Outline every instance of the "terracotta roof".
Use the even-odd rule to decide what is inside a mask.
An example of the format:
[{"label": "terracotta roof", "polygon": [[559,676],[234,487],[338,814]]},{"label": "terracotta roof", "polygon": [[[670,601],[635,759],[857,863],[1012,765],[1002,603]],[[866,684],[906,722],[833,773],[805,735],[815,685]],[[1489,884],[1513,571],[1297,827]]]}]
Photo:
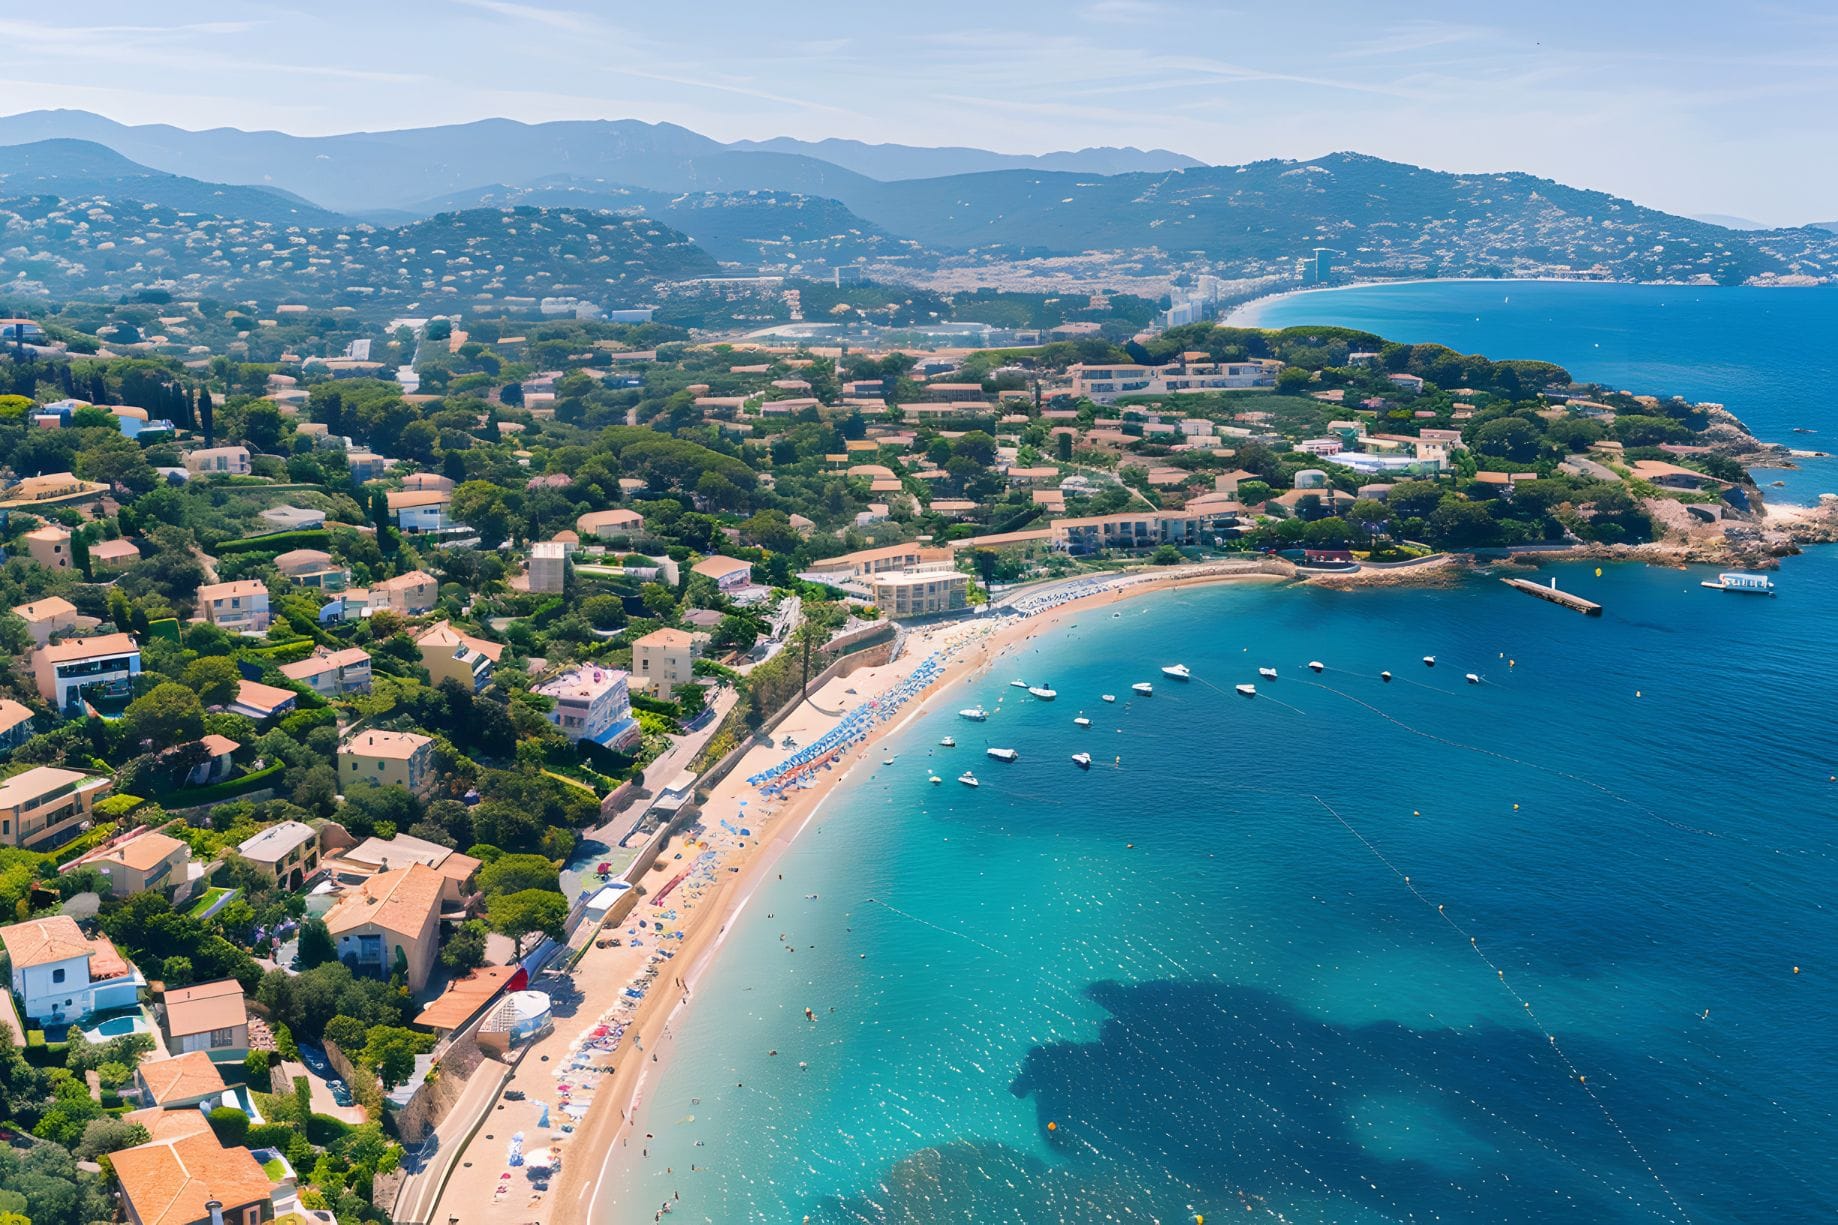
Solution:
[{"label": "terracotta roof", "polygon": [[442,646],[455,647],[463,645],[495,662],[499,660],[504,649],[503,645],[468,635],[458,630],[447,620],[442,620],[428,627],[415,641],[418,646]]},{"label": "terracotta roof", "polygon": [[431,585],[436,583],[433,577],[420,570],[414,570],[398,576],[373,584],[374,589],[393,590],[417,587],[426,584]]},{"label": "terracotta roof", "polygon": [[348,740],[339,750],[376,758],[407,760],[423,747],[432,743],[431,738],[415,733],[380,730],[368,730]]},{"label": "terracotta roof", "polygon": [[445,992],[414,1018],[414,1024],[437,1029],[457,1029],[497,995],[521,970],[520,966],[482,966],[464,977],[453,981]]},{"label": "terracotta roof", "polygon": [[71,639],[42,648],[43,657],[53,664],[117,654],[138,653],[138,647],[132,636],[124,633],[115,633],[86,638]]},{"label": "terracotta roof", "polygon": [[244,679],[240,684],[234,704],[247,706],[253,709],[272,712],[289,703],[296,701],[298,696],[294,691]]},{"label": "terracotta roof", "polygon": [[243,989],[237,980],[228,979],[165,992],[164,1000],[169,1034],[174,1038],[247,1025],[248,1019]]},{"label": "terracotta roof", "polygon": [[265,584],[252,580],[235,581],[203,585],[198,588],[197,597],[200,604],[210,603],[219,600],[238,597],[252,597],[259,594],[264,596],[268,593]]},{"label": "terracotta roof", "polygon": [[432,868],[416,863],[404,869],[381,872],[365,881],[356,889],[343,895],[324,917],[328,930],[336,936],[369,925],[411,937],[420,933],[429,915],[438,909],[443,877]]},{"label": "terracotta roof", "polygon": [[76,613],[76,608],[72,603],[61,597],[54,596],[13,607],[12,611],[27,621],[42,621]]},{"label": "terracotta roof", "polygon": [[68,785],[78,785],[87,780],[102,781],[100,777],[58,767],[40,766],[22,772],[0,782],[0,811],[35,802],[53,790]]},{"label": "terracotta roof", "polygon": [[220,1071],[206,1051],[194,1051],[162,1059],[143,1061],[138,1068],[139,1077],[145,1083],[150,1099],[158,1105],[193,1102],[223,1091],[227,1086]]},{"label": "terracotta roof", "polygon": [[658,646],[668,648],[689,648],[693,643],[693,638],[688,632],[668,627],[664,627],[647,634],[634,641],[634,646]]},{"label": "terracotta roof", "polygon": [[199,742],[210,756],[215,757],[232,753],[241,747],[240,743],[222,735],[214,734],[208,734]]},{"label": "terracotta roof", "polygon": [[142,1225],[189,1225],[211,1219],[207,1205],[214,1200],[223,1206],[226,1217],[242,1215],[234,1210],[268,1199],[274,1186],[247,1148],[225,1148],[208,1129],[181,1136],[159,1140],[113,1153],[110,1159],[123,1194],[131,1206],[131,1216]]},{"label": "terracotta roof", "polygon": [[17,970],[68,959],[88,957],[92,952],[92,946],[74,920],[64,915],[57,915],[0,928],[0,944],[4,947],[13,968]]},{"label": "terracotta roof", "polygon": [[7,733],[34,717],[34,711],[11,698],[0,698],[0,734]]},{"label": "terracotta roof", "polygon": [[751,563],[723,555],[712,555],[697,563],[692,569],[693,573],[714,577],[718,577],[744,567],[750,568]]},{"label": "terracotta roof", "polygon": [[405,490],[389,492],[386,496],[387,505],[390,510],[408,509],[425,506],[450,504],[453,495],[443,490]]},{"label": "terracotta roof", "polygon": [[342,667],[348,667],[370,660],[370,655],[360,648],[352,647],[334,651],[325,651],[322,647],[308,658],[281,666],[279,670],[288,679],[304,683],[311,678]]},{"label": "terracotta roof", "polygon": [[112,861],[134,870],[144,872],[152,869],[175,851],[185,847],[186,843],[157,831],[152,831],[124,842],[98,856],[97,861]]},{"label": "terracotta roof", "polygon": [[129,541],[122,539],[103,541],[89,547],[93,560],[110,560],[129,557],[138,559],[140,555],[138,548]]},{"label": "terracotta roof", "polygon": [[201,1111],[190,1107],[171,1110],[156,1106],[133,1111],[121,1116],[125,1121],[139,1124],[147,1129],[151,1140],[162,1141],[177,1139],[209,1130],[209,1123]]}]

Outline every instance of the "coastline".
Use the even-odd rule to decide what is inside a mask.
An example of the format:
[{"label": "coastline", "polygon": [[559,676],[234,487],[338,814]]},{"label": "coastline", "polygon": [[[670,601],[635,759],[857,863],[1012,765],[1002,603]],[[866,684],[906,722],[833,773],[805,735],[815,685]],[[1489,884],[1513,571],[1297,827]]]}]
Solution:
[{"label": "coastline", "polygon": [[[693,1003],[695,983],[711,966],[766,875],[870,753],[926,713],[958,685],[982,677],[1000,658],[1069,617],[1157,591],[1234,582],[1284,582],[1290,575],[1258,565],[1207,563],[1163,572],[1110,574],[1097,589],[1072,595],[1038,611],[996,623],[961,621],[918,629],[899,659],[834,679],[808,697],[774,729],[775,742],[792,735],[807,745],[838,721],[834,709],[898,688],[935,649],[954,649],[935,682],[915,695],[898,716],[870,728],[841,769],[824,772],[809,789],[792,791],[770,816],[768,829],[721,859],[706,895],[678,902],[691,916],[681,921],[684,937],[668,964],[683,990],[659,980],[635,1009],[622,1039],[611,1054],[611,1071],[592,1088],[592,1101],[571,1134],[551,1137],[565,1157],[549,1191],[527,1198],[493,1193],[500,1184],[484,1146],[502,1142],[501,1131],[536,1129],[537,1092],[546,1098],[563,1074],[561,1059],[596,1018],[585,1007],[527,1050],[503,1088],[523,1087],[526,1101],[496,1101],[485,1125],[455,1158],[456,1165],[427,1219],[447,1223],[520,1222],[561,1209],[569,1220],[599,1221],[599,1193],[618,1148],[629,1146],[628,1125],[634,1124],[651,1076],[667,1068],[670,1028]],[[590,942],[573,972],[576,982],[600,993],[608,1008],[617,1004],[619,990],[639,980],[644,963],[629,945],[602,949]],[[745,779],[785,751],[769,744],[758,746],[712,790],[702,806],[705,826],[762,798]],[[653,896],[672,870],[667,847],[647,885]]]},{"label": "coastline", "polygon": [[1392,279],[1361,279],[1338,285],[1293,288],[1259,295],[1237,304],[1218,323],[1224,326],[1247,327],[1264,327],[1257,317],[1258,312],[1280,301],[1307,295],[1332,293],[1388,286],[1403,286],[1425,284],[1468,284],[1557,283],[1572,284],[1645,285],[1686,288],[1691,286],[1678,282],[1600,281],[1581,278],[1580,277],[1423,277]]}]

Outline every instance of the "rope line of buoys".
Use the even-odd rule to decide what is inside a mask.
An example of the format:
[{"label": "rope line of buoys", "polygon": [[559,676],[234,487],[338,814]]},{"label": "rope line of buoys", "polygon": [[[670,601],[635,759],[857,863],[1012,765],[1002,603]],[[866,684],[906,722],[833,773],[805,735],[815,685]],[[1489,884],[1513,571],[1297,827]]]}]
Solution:
[{"label": "rope line of buoys", "polygon": [[911,921],[938,931],[969,943],[999,956],[1007,957],[1009,954],[1000,949],[960,932],[912,914],[879,899],[870,897],[864,901],[869,904],[873,904]]},{"label": "rope line of buoys", "polygon": [[1693,1219],[1651,1162],[1623,1127],[1550,1030],[1540,1021],[1530,1000],[1520,993],[1506,977],[1503,968],[1495,964],[1479,947],[1478,940],[1447,913],[1445,904],[1434,902],[1376,846],[1320,795],[1311,793],[1311,797],[1390,871],[1419,902],[1432,909],[1447,926],[1467,940],[1470,949],[1496,976],[1496,981],[1521,1007],[1526,1018],[1545,1039],[1549,1047],[1639,1163],[1643,1166],[1682,1220],[1690,1223]]},{"label": "rope line of buoys", "polygon": [[1415,727],[1354,695],[1318,682],[1298,680],[1301,684],[1314,686],[1353,702],[1412,735],[1451,747],[1489,757],[1585,785],[1646,815],[1652,819],[1684,833],[1707,838],[1723,838],[1721,833],[1677,821],[1592,779],[1557,768],[1518,758],[1498,751],[1453,740]]}]

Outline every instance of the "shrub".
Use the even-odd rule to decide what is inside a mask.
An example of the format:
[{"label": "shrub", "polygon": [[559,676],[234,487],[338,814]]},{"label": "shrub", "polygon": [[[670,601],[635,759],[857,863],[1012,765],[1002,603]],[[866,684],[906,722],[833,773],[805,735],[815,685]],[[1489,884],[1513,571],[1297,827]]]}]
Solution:
[{"label": "shrub", "polygon": [[350,1125],[334,1117],[315,1113],[310,1116],[307,1125],[307,1135],[310,1142],[319,1147],[328,1147],[349,1135],[352,1129]]},{"label": "shrub", "polygon": [[270,1122],[251,1126],[247,1129],[245,1143],[251,1148],[275,1148],[284,1150],[298,1133],[297,1128],[291,1124]]},{"label": "shrub", "polygon": [[220,1106],[213,1109],[208,1116],[210,1124],[219,1141],[227,1147],[243,1145],[250,1129],[250,1121],[247,1115],[235,1107]]}]

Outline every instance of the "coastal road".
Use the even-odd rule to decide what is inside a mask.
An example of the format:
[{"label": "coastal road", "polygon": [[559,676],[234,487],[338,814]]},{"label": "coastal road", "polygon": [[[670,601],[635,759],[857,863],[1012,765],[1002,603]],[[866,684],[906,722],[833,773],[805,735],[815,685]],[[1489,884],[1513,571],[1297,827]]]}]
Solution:
[{"label": "coastal road", "polygon": [[396,1206],[389,1214],[399,1225],[428,1220],[453,1164],[465,1150],[467,1141],[496,1100],[509,1068],[493,1059],[488,1059],[475,1069],[466,1084],[466,1090],[427,1140],[423,1142],[418,1156],[419,1168],[411,1169],[396,1194]]}]

